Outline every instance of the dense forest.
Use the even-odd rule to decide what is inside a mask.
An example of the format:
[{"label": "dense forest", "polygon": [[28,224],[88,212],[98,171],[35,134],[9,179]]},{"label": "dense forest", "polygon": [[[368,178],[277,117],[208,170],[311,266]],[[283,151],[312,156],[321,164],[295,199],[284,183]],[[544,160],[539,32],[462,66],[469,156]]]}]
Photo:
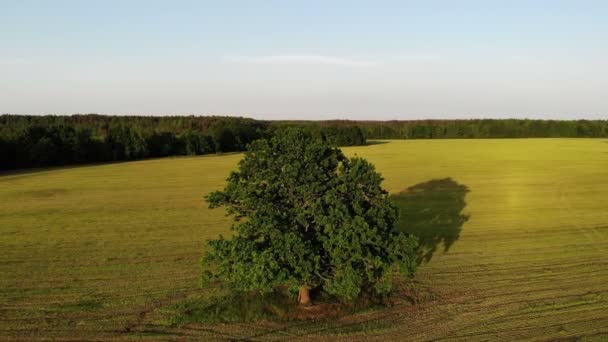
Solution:
[{"label": "dense forest", "polygon": [[[276,130],[282,129],[285,125],[243,118],[223,117],[170,116],[162,117],[84,115],[62,116],[43,116],[1,115],[0,120],[0,170],[20,168],[128,160],[181,155],[195,155],[241,151],[251,142],[257,139],[273,135]],[[340,124],[342,125],[306,125],[312,132],[335,146],[365,145],[364,135],[357,126]]]},{"label": "dense forest", "polygon": [[294,121],[290,124],[305,125],[325,125],[333,127],[349,126],[356,126],[360,128],[367,139],[427,139],[480,138],[533,138],[564,137],[572,138],[581,137],[595,138],[602,137],[608,137],[608,120],[578,120],[574,121],[558,120],[499,119],[477,119],[473,120],[422,120],[400,121],[360,121],[338,120],[318,122],[310,121]]},{"label": "dense forest", "polygon": [[296,126],[308,129],[315,135],[326,140],[334,146],[352,146],[365,144],[367,139],[426,139],[449,138],[520,138],[543,137],[608,137],[608,120],[581,120],[575,121],[498,119],[468,120],[371,121],[351,121],[345,120],[323,121],[265,121],[236,117],[202,116],[110,116],[91,114],[87,115],[51,116],[0,115],[0,170],[33,167],[128,160],[179,155],[195,155],[241,151],[251,142],[259,138],[272,136],[278,130],[288,127]]}]

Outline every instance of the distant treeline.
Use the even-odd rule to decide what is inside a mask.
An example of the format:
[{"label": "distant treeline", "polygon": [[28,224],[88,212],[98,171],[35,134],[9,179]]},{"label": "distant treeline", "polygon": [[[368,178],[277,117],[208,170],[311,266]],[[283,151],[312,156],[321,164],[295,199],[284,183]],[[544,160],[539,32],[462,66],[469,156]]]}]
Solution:
[{"label": "distant treeline", "polygon": [[370,121],[351,121],[345,120],[323,121],[263,121],[238,117],[198,116],[165,116],[161,117],[127,116],[91,115],[51,116],[0,115],[0,170],[7,169],[113,161],[122,161],[165,156],[192,155],[241,151],[253,140],[273,135],[276,130],[292,126],[302,127],[325,139],[335,146],[365,145],[367,139],[426,139],[449,138],[521,138],[544,137],[608,137],[608,120],[580,120],[574,121],[497,119],[467,120]]},{"label": "distant treeline", "polygon": [[308,125],[325,125],[334,127],[347,126],[356,126],[360,128],[367,139],[438,139],[443,138],[447,139],[454,138],[532,138],[555,137],[586,137],[591,138],[608,137],[608,120],[579,120],[573,121],[551,120],[505,119],[478,119],[474,120],[423,120],[401,121],[360,121],[338,120],[317,122],[309,121],[292,121],[291,124]]},{"label": "distant treeline", "polygon": [[[227,117],[206,117],[184,116],[156,117],[128,116],[80,115],[66,116],[43,116],[1,115],[0,120],[0,170],[7,169],[143,159],[147,158],[184,155],[196,155],[240,151],[244,150],[248,144],[254,140],[272,135],[276,130],[293,124],[274,123],[243,118]],[[336,146],[365,145],[365,139],[361,130],[353,125],[305,125],[314,132]]]}]

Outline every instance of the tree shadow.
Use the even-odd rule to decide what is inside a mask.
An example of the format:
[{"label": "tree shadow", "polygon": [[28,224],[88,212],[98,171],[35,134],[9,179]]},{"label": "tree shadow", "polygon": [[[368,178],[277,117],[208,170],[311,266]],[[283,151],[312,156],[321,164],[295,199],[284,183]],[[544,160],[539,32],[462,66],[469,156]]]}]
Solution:
[{"label": "tree shadow", "polygon": [[466,205],[465,199],[466,193],[470,191],[467,186],[458,183],[450,178],[434,180],[414,185],[399,193],[391,196],[391,200],[399,207],[400,216],[396,226],[400,230],[417,236],[419,240],[419,261],[428,263],[442,243],[444,254],[458,240],[463,224],[469,219],[469,215],[461,214]]}]

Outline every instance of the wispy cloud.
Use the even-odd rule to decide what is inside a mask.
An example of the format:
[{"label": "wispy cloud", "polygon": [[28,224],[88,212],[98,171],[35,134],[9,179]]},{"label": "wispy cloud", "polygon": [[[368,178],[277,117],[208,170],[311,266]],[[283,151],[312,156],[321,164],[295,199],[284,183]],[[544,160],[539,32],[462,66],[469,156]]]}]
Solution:
[{"label": "wispy cloud", "polygon": [[370,61],[349,58],[329,56],[319,55],[270,55],[268,56],[235,56],[227,57],[225,60],[232,63],[253,64],[284,65],[327,65],[345,67],[349,67],[364,68],[377,66],[377,63]]}]

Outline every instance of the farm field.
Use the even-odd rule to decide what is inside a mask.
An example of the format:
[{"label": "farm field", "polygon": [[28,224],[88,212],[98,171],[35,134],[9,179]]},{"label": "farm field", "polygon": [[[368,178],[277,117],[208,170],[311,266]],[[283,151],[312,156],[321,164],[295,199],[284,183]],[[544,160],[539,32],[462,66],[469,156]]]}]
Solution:
[{"label": "farm field", "polygon": [[382,141],[367,146],[344,148],[346,154],[361,156],[374,163],[385,179],[384,185],[402,209],[402,228],[419,234],[426,252],[414,284],[426,294],[417,304],[399,303],[382,311],[370,311],[323,323],[310,322],[243,324],[190,324],[179,327],[169,325],[166,312],[171,305],[199,294],[200,259],[206,240],[229,232],[230,221],[221,210],[208,210],[202,196],[221,187],[242,156],[238,154],[165,159],[31,171],[0,175],[0,340],[119,340],[130,339],[153,340],[295,340],[313,337],[329,340],[480,340],[581,340],[600,341],[608,339],[608,141],[604,139],[481,139],[477,140],[414,140]]}]

